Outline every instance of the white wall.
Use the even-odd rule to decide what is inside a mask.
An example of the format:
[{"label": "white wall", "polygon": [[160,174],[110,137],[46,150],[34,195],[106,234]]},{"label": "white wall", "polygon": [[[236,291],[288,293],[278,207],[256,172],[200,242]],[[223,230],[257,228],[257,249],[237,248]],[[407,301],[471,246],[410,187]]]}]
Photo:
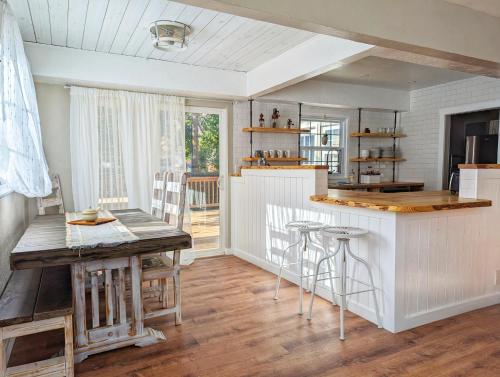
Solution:
[{"label": "white wall", "polygon": [[35,201],[27,198],[19,194],[11,193],[0,198],[0,292],[2,292],[5,284],[10,276],[10,252],[15,246],[27,227],[35,212]]},{"label": "white wall", "polygon": [[267,100],[273,100],[299,102],[318,105],[318,106],[325,105],[348,108],[365,108],[392,109],[400,111],[408,111],[410,102],[409,92],[405,90],[400,90],[361,85],[332,82],[318,79],[311,79],[283,89],[262,97]]},{"label": "white wall", "polygon": [[462,80],[413,91],[410,92],[410,111],[402,114],[402,127],[408,137],[401,140],[401,148],[407,161],[400,164],[400,179],[405,180],[411,180],[424,181],[426,189],[440,189],[439,165],[441,164],[439,157],[439,113],[441,109],[464,105],[468,105],[500,99],[500,79],[481,77],[477,77],[469,79]]},{"label": "white wall", "polygon": [[69,90],[65,89],[62,85],[56,85],[36,83],[35,85],[41,125],[42,139],[45,154],[49,168],[50,174],[59,174],[61,182],[63,198],[66,210],[73,211],[73,197],[72,192],[71,169],[69,135]]}]

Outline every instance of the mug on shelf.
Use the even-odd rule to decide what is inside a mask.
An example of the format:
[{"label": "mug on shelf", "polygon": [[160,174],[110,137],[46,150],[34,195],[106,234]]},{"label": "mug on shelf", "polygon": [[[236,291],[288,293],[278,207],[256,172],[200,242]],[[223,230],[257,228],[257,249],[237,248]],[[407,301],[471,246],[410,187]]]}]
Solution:
[{"label": "mug on shelf", "polygon": [[281,158],[285,157],[283,155],[283,150],[277,150],[276,153],[277,158]]},{"label": "mug on shelf", "polygon": [[274,150],[270,150],[268,151],[270,156],[268,157],[272,158],[275,158],[276,156],[276,151]]}]

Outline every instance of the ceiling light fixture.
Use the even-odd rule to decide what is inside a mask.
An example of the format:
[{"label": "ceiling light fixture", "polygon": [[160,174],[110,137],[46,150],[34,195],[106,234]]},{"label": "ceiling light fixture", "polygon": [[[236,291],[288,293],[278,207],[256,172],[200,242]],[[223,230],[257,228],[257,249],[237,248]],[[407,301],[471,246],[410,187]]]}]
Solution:
[{"label": "ceiling light fixture", "polygon": [[152,23],[149,28],[153,44],[154,47],[160,50],[167,51],[174,51],[185,50],[187,47],[187,37],[191,32],[190,26],[179,22],[166,20],[159,20]]}]

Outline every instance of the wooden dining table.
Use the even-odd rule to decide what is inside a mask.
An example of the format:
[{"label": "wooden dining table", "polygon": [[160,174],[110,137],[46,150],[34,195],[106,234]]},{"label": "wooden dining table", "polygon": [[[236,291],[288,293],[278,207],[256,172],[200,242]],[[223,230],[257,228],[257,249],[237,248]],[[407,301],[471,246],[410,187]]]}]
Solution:
[{"label": "wooden dining table", "polygon": [[[51,215],[37,216],[28,227],[10,255],[11,269],[29,269],[61,265],[71,265],[71,272],[74,309],[75,345],[75,362],[80,362],[90,355],[132,345],[143,347],[166,339],[161,331],[144,327],[141,255],[170,251],[174,251],[174,265],[180,261],[180,250],[190,248],[192,244],[191,236],[187,233],[169,225],[139,209],[109,211],[131,232],[138,237],[138,241],[111,246],[99,246],[92,248],[69,249],[66,242],[67,232],[66,219],[64,215]],[[104,293],[104,311],[99,300],[100,290]],[[98,279],[103,279],[103,289],[99,290]],[[90,286],[90,295],[85,294]]]}]

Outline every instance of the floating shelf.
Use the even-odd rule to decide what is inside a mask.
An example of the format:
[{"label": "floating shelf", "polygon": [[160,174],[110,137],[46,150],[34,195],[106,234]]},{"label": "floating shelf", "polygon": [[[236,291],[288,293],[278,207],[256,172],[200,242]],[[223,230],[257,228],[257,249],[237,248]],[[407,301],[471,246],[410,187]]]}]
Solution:
[{"label": "floating shelf", "polygon": [[351,133],[350,137],[363,137],[382,138],[402,138],[407,136],[405,134],[395,133],[372,133],[354,132],[356,133]]},{"label": "floating shelf", "polygon": [[398,162],[407,161],[403,158],[350,158],[350,161],[353,162]]},{"label": "floating shelf", "polygon": [[302,129],[296,128],[281,128],[259,127],[249,127],[247,128],[243,128],[242,131],[244,132],[248,132],[269,133],[278,133],[293,134],[308,133],[311,131],[309,130]]},{"label": "floating shelf", "polygon": [[[288,157],[282,158],[284,157],[280,158],[266,158],[265,160],[269,162],[293,162],[306,161],[307,159],[308,158],[300,157]],[[259,158],[255,157],[246,157],[242,158],[242,161],[249,162],[254,162],[259,160]]]}]

